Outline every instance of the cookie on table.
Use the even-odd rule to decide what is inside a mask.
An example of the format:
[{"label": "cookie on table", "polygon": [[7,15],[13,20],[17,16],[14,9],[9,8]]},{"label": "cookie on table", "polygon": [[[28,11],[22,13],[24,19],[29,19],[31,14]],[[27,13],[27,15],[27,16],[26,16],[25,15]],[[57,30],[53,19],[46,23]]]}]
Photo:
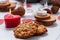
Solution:
[{"label": "cookie on table", "polygon": [[51,2],[53,5],[57,5],[57,0],[51,0]]},{"label": "cookie on table", "polygon": [[15,37],[25,39],[30,37],[34,35],[35,34],[37,29],[36,26],[35,26],[31,23],[24,23],[19,25],[14,29],[14,33]]},{"label": "cookie on table", "polygon": [[37,19],[36,23],[46,25],[44,26],[49,26],[56,22],[56,20],[54,16],[50,16],[50,19],[40,21],[38,20]]},{"label": "cookie on table", "polygon": [[9,6],[10,6],[10,2],[5,1],[7,2],[3,3],[0,3],[0,8],[5,8]]},{"label": "cookie on table", "polygon": [[36,19],[41,20],[45,20],[50,18],[50,14],[46,13],[48,14],[44,15],[36,14],[34,15]]},{"label": "cookie on table", "polygon": [[37,28],[37,35],[41,35],[47,32],[47,28],[43,25],[39,25]]},{"label": "cookie on table", "polygon": [[2,8],[0,8],[0,11],[3,12],[9,11],[9,8],[11,8],[11,10],[14,10],[16,6],[16,3],[10,3],[10,5],[6,7]]},{"label": "cookie on table", "polygon": [[51,0],[51,2],[53,6],[57,6],[60,7],[60,0]]},{"label": "cookie on table", "polygon": [[47,31],[46,25],[45,27],[44,25],[35,23],[35,24],[37,28],[35,36],[37,34],[38,35],[42,35],[46,33]]},{"label": "cookie on table", "polygon": [[50,16],[50,19],[44,20],[42,20],[43,24],[48,25],[52,25],[55,21],[56,23],[56,20],[54,16]]},{"label": "cookie on table", "polygon": [[53,14],[56,14],[58,12],[59,8],[58,6],[52,6],[51,10]]},{"label": "cookie on table", "polygon": [[22,7],[18,7],[17,9],[12,11],[12,14],[17,15],[23,16],[25,13],[25,9]]}]

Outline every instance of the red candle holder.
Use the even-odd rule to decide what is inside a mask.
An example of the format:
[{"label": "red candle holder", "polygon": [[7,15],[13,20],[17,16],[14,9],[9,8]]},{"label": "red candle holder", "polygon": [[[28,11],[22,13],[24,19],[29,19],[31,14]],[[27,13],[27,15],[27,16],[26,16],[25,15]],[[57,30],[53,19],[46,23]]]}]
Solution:
[{"label": "red candle holder", "polygon": [[16,15],[8,14],[4,16],[6,27],[7,28],[13,28],[19,25],[20,23],[20,19],[21,19],[19,15]]}]

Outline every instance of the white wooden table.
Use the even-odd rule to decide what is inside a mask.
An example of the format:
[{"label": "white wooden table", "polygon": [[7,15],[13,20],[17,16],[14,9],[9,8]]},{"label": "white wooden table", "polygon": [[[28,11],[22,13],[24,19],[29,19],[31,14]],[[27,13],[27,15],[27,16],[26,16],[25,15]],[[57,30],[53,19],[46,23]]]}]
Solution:
[{"label": "white wooden table", "polygon": [[[36,36],[26,39],[19,39],[15,38],[13,33],[13,29],[7,29],[5,28],[5,24],[4,22],[1,26],[0,24],[0,40],[57,40],[58,36],[59,38],[60,32],[60,22],[57,18],[60,14],[60,10],[58,13],[59,14],[53,14],[51,15],[55,16],[57,20],[56,23],[51,26],[48,27],[47,25],[48,32],[45,34],[41,36]],[[4,19],[4,15],[8,14],[8,12],[3,12],[5,13],[0,12],[0,19]],[[33,10],[37,10],[37,8],[41,5],[39,4],[33,4],[32,8]],[[33,19],[35,17],[32,15],[28,16],[27,14],[23,16],[26,16],[21,18],[23,19],[25,18],[29,18]],[[49,6],[49,8],[50,8],[50,7]],[[33,12],[33,14],[34,14],[34,13]]]}]

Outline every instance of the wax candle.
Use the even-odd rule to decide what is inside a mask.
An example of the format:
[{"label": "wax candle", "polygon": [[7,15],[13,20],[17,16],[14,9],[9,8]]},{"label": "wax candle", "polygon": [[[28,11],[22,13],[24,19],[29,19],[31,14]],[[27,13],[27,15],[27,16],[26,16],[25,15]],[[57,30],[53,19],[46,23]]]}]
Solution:
[{"label": "wax candle", "polygon": [[19,25],[20,23],[20,19],[21,19],[19,15],[16,15],[8,14],[4,16],[6,27],[7,28],[13,28]]}]

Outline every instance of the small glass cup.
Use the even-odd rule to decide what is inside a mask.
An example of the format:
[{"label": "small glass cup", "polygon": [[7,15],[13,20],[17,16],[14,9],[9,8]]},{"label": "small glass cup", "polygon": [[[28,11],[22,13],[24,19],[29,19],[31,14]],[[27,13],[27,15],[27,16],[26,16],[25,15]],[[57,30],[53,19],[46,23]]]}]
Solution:
[{"label": "small glass cup", "polygon": [[25,15],[28,16],[26,15],[30,16],[33,15],[33,11],[31,7],[27,7],[27,0],[25,0],[24,3],[24,7],[26,12]]}]

